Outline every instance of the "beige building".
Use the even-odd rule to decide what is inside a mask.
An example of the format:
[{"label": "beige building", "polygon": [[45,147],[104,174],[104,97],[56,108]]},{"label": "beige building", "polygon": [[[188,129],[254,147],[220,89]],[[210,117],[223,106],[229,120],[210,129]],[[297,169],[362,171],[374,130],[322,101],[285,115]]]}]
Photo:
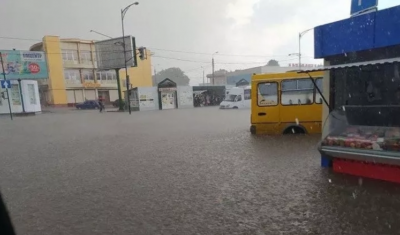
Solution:
[{"label": "beige building", "polygon": [[[117,75],[115,70],[101,71],[97,69],[96,55],[94,41],[90,40],[74,39],[62,39],[57,36],[45,36],[42,42],[32,45],[30,51],[44,51],[46,55],[49,73],[49,78],[45,80],[41,80],[39,86],[39,91],[41,95],[41,102],[43,105],[60,106],[72,106],[77,103],[87,100],[93,100],[101,97],[108,103],[118,99],[117,82]],[[132,87],[147,87],[152,86],[151,61],[151,55],[149,50],[147,50],[147,59],[142,61],[138,60],[138,67],[134,67],[128,68],[128,73]],[[125,69],[121,69],[119,72],[122,91],[126,90],[126,82]]]}]

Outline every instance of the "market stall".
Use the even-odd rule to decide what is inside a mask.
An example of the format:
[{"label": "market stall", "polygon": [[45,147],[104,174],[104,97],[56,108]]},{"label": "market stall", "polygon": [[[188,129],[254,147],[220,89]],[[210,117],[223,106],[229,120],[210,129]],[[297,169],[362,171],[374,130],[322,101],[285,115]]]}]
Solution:
[{"label": "market stall", "polygon": [[223,100],[225,96],[225,92],[226,88],[225,86],[195,86],[193,87],[194,99],[195,107],[210,106],[219,106],[219,105]]},{"label": "market stall", "polygon": [[321,153],[321,166],[326,167],[333,167],[334,171],[344,173],[400,183],[400,50],[400,34],[397,30],[400,26],[400,20],[397,16],[400,11],[400,7],[395,7],[384,10],[368,13],[315,28],[315,58],[324,58],[324,67],[300,71],[308,74],[315,71],[325,71],[320,97],[327,101],[322,114],[323,124],[323,134],[319,149]]}]

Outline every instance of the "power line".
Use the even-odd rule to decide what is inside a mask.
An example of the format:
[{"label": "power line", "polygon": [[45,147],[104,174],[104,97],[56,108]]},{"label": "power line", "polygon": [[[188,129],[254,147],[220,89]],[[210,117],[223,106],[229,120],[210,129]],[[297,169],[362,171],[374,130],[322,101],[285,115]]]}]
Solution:
[{"label": "power line", "polygon": [[[184,59],[170,57],[158,56],[153,56],[151,57],[157,58],[161,58],[175,60],[183,61],[188,62],[199,63],[210,64],[210,62],[208,61],[200,61]],[[258,61],[256,62],[216,62],[215,64],[250,64],[264,64],[268,62],[262,61]],[[293,59],[284,60],[280,60],[277,62],[281,62],[297,60],[297,58],[291,58]]]},{"label": "power line", "polygon": [[[153,51],[163,51],[179,53],[190,54],[209,55],[210,57],[213,53],[194,52],[186,51],[173,50],[167,49],[163,49],[151,47],[147,47]],[[263,57],[261,58],[270,57],[286,57],[289,55],[252,55],[234,54],[229,54],[219,53],[215,55],[218,56],[229,56],[248,57]]]},{"label": "power line", "polygon": [[[213,53],[196,52],[186,51],[176,50],[166,49],[151,47],[146,47],[152,50],[164,51],[177,53],[194,54],[203,55],[207,55],[211,56]],[[217,55],[222,56],[229,56],[248,57],[258,57],[262,58],[269,57],[286,57],[289,55],[254,55],[228,54],[220,53]],[[23,38],[15,37],[8,37],[0,36],[0,39],[13,40],[33,41],[35,41],[38,43],[42,42],[42,39]],[[55,42],[60,41],[60,43],[62,39],[60,40],[53,40],[49,39],[46,41],[53,41]],[[95,40],[76,39],[78,40],[87,41],[97,41]],[[302,56],[305,57],[311,57],[309,56]],[[110,45],[111,45],[115,43],[110,43]],[[71,39],[75,39],[73,38],[68,38]]]}]

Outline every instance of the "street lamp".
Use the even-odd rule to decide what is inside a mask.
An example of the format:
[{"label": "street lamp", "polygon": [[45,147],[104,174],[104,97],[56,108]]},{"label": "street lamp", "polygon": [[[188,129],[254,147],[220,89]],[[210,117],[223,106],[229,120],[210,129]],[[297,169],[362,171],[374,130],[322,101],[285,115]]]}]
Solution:
[{"label": "street lamp", "polygon": [[[135,2],[122,9],[121,12],[122,32],[123,38],[123,46],[125,65],[126,79],[127,95],[128,101],[127,99],[128,105],[129,114],[131,114],[131,109],[130,100],[129,89],[130,85],[127,67],[126,48],[125,36],[124,27],[124,19],[127,12],[131,6],[135,5],[139,5],[139,2]],[[136,53],[136,51],[132,52],[135,53]]]},{"label": "street lamp", "polygon": [[214,55],[219,53],[218,50],[216,53],[215,51],[212,55],[212,79],[213,79],[212,83],[214,86],[215,80],[215,66],[214,59]]},{"label": "street lamp", "polygon": [[300,71],[302,66],[301,63],[301,56],[302,58],[301,49],[301,40],[304,35],[308,32],[314,29],[315,28],[310,28],[312,29],[308,29],[299,33],[299,52],[297,53],[292,53],[288,55],[291,56],[298,56],[299,60],[299,69]]},{"label": "street lamp", "polygon": [[107,37],[111,39],[113,38],[109,36],[94,30],[90,30],[90,32],[92,32],[102,36]]}]

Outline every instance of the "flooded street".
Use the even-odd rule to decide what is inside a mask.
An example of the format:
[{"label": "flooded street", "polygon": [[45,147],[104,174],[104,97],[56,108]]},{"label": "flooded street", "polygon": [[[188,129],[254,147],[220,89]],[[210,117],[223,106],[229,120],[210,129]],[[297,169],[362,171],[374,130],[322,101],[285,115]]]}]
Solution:
[{"label": "flooded street", "polygon": [[126,113],[99,113],[95,111],[65,111],[38,115],[34,117],[20,118],[11,121],[4,117],[0,118],[0,146],[2,150],[0,169],[0,188],[8,207],[18,234],[42,235],[53,234],[65,235],[104,234],[257,234],[397,234],[400,230],[400,187],[394,184],[342,175],[338,175],[320,167],[320,156],[316,149],[320,136],[294,136],[254,137],[249,133],[250,111],[203,108],[186,110],[135,112],[130,116]]}]

